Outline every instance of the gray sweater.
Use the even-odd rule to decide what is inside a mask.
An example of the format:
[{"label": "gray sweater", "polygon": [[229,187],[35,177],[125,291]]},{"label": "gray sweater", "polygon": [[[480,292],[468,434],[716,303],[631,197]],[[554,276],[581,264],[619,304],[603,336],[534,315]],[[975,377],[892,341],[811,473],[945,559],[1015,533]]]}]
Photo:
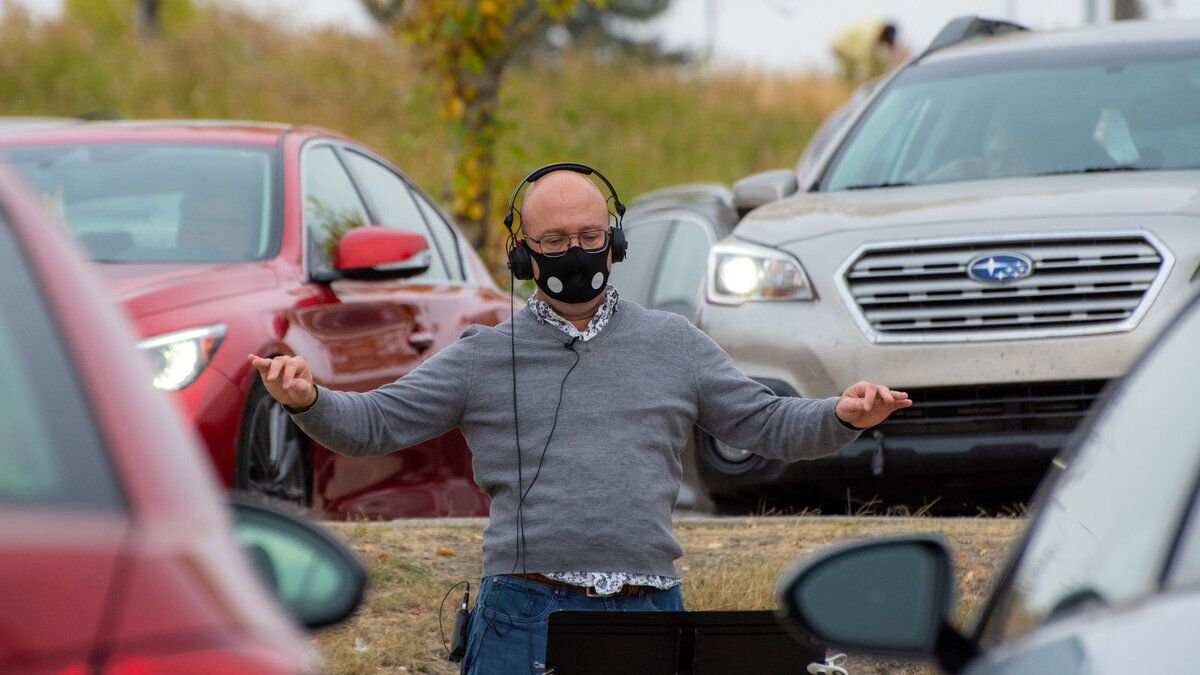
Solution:
[{"label": "gray sweater", "polygon": [[[713,341],[681,317],[621,300],[609,323],[590,341],[571,341],[560,329],[539,323],[525,307],[509,321],[494,327],[472,326],[455,342],[400,379],[364,394],[320,388],[317,403],[292,417],[312,439],[337,452],[354,456],[387,454],[460,427],[472,452],[474,479],[491,500],[489,522],[484,531],[483,575],[571,570],[617,570],[630,573],[677,577],[673,562],[683,552],[672,531],[672,514],[681,480],[680,454],[694,422],[731,446],[786,460],[813,458],[834,452],[859,436],[835,418],[835,399],[780,398],[742,373]],[[519,429],[525,551],[523,564],[518,558],[518,470],[516,434]],[[518,404],[514,424],[514,369]]]}]

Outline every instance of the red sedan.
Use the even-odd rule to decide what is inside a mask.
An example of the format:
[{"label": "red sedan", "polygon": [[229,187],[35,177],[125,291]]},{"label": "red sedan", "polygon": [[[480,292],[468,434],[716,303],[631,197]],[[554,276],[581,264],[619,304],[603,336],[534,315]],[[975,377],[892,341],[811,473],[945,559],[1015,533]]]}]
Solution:
[{"label": "red sedan", "polygon": [[170,392],[205,443],[226,485],[306,504],[327,515],[383,517],[487,514],[488,501],[473,483],[469,452],[457,431],[402,452],[373,458],[345,458],[306,440],[261,386],[245,355],[304,354],[319,382],[335,389],[366,390],[400,377],[454,339],[471,323],[495,324],[508,318],[513,303],[492,281],[480,259],[442,211],[396,168],[364,146],[326,129],[270,124],[183,121],[91,123],[0,134],[0,158],[20,173],[77,237],[137,327],[141,347],[155,364],[154,385]]},{"label": "red sedan", "polygon": [[[261,509],[240,506],[235,528],[209,462],[164,395],[149,387],[150,372],[132,344],[132,333],[71,240],[47,218],[34,195],[21,189],[11,172],[0,171],[0,418],[0,673],[57,673],[298,673],[319,671],[321,663],[293,619],[314,627],[344,618],[359,602],[366,575],[346,550],[311,525]],[[275,583],[266,586],[235,540],[253,549],[259,572]],[[271,588],[292,618],[272,599]]]}]

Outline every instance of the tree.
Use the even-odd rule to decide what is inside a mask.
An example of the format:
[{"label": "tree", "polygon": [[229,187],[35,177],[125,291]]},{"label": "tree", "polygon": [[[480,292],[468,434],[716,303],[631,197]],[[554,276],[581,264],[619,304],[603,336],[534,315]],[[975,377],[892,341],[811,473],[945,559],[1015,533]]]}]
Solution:
[{"label": "tree", "polygon": [[499,130],[498,103],[503,70],[519,50],[537,43],[550,25],[565,25],[576,16],[585,25],[605,11],[624,12],[633,18],[646,18],[665,9],[670,0],[408,0],[361,0],[372,16],[392,32],[418,47],[418,57],[437,79],[437,95],[441,116],[456,127],[458,142],[455,152],[451,212],[474,247],[484,248],[490,228],[486,224],[492,193],[495,161],[494,152]]},{"label": "tree", "polygon": [[162,0],[137,0],[137,10],[136,19],[138,34],[145,39],[157,38],[160,28]]},{"label": "tree", "polygon": [[1113,19],[1117,21],[1126,20],[1133,20],[1143,18],[1143,10],[1140,0],[1114,0],[1112,9],[1113,15]]},{"label": "tree", "polygon": [[164,24],[170,26],[184,24],[194,14],[193,0],[107,0],[100,2],[93,0],[64,0],[64,11],[69,15],[81,20],[102,35],[113,37],[124,34],[132,28],[139,37],[146,39],[157,38]]}]

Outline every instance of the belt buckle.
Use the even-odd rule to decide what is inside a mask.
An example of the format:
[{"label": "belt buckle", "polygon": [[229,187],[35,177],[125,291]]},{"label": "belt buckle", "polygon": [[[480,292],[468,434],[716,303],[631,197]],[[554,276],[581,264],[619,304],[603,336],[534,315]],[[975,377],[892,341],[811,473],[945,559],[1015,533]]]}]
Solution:
[{"label": "belt buckle", "polygon": [[597,593],[594,586],[585,586],[585,592],[587,597],[596,598],[607,598],[621,596],[630,596],[637,595],[636,585],[627,583],[622,585],[620,589],[614,593],[604,594]]}]

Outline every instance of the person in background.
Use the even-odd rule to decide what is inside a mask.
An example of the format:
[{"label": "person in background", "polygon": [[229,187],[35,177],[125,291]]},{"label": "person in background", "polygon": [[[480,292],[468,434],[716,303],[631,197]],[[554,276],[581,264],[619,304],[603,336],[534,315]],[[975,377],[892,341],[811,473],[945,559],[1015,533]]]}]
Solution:
[{"label": "person in background", "polygon": [[897,43],[897,25],[874,15],[862,19],[838,31],[831,40],[831,50],[837,63],[839,75],[848,82],[862,82],[878,76],[891,69],[902,58],[903,54]]}]

